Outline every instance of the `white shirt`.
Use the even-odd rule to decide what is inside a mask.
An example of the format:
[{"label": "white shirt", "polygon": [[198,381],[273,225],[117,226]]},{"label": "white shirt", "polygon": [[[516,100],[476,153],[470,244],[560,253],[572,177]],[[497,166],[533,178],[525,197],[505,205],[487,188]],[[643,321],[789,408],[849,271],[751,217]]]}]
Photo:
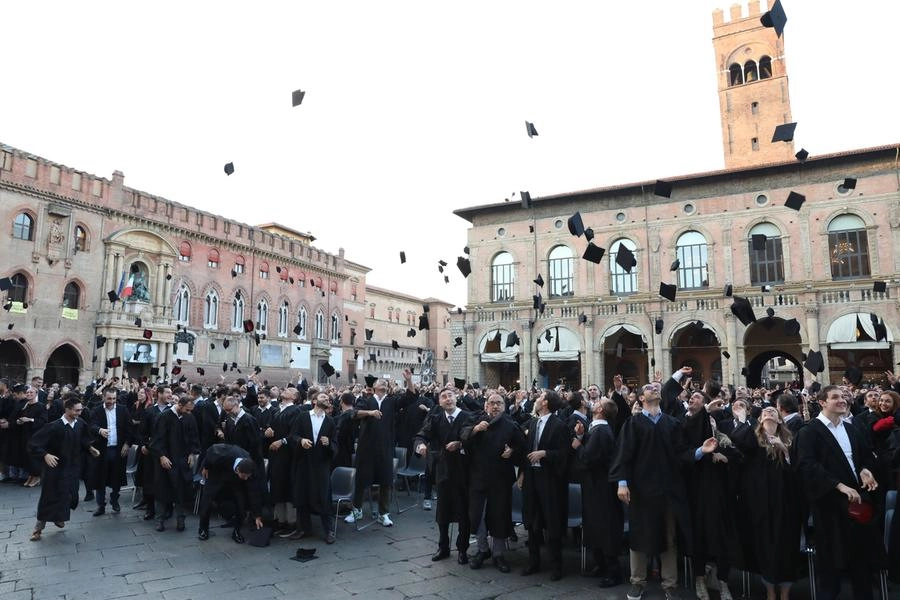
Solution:
[{"label": "white shirt", "polygon": [[858,476],[856,470],[853,459],[852,447],[843,420],[839,421],[837,427],[822,414],[821,412],[816,418],[822,422],[837,441],[847,460],[854,477],[858,480]]},{"label": "white shirt", "polygon": [[234,417],[234,422],[237,423],[240,419],[242,417],[245,415],[245,411],[241,408],[237,416]]},{"label": "white shirt", "polygon": [[385,396],[383,396],[380,398],[376,395],[374,397],[377,403],[378,409],[379,410],[381,410],[381,406]]},{"label": "white shirt", "polygon": [[458,416],[462,411],[458,406],[454,411],[453,413],[446,413],[445,411],[445,419],[446,417],[448,421],[452,426],[452,422],[450,422],[450,418],[452,415],[454,422]]},{"label": "white shirt", "polygon": [[[547,421],[551,415],[549,413],[538,418],[535,424],[535,436],[533,449],[537,450],[539,445],[542,434]],[[531,467],[540,467],[540,460],[531,463]]]},{"label": "white shirt", "polygon": [[593,419],[590,424],[589,429],[589,431],[595,428],[596,426],[601,425],[608,425],[608,421],[604,419]]},{"label": "white shirt", "polygon": [[107,441],[107,446],[117,446],[117,435],[116,412],[116,408],[115,406],[110,410],[103,406],[106,413],[108,434]]},{"label": "white shirt", "polygon": [[313,444],[315,444],[324,421],[325,415],[324,411],[321,415],[317,415],[314,410],[310,412],[310,417],[312,425],[312,440]]},{"label": "white shirt", "polygon": [[75,428],[75,424],[77,420],[78,419],[73,419],[71,422],[66,420],[65,416],[64,414],[61,418],[62,422],[73,429]]}]

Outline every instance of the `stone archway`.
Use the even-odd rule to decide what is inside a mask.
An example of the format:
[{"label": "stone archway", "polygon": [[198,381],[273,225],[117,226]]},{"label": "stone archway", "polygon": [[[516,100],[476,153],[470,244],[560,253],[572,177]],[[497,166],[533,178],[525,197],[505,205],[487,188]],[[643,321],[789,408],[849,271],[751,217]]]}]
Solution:
[{"label": "stone archway", "polygon": [[77,385],[79,381],[79,375],[82,364],[81,359],[76,349],[68,344],[63,344],[52,352],[47,361],[43,376],[46,385],[56,383],[62,385],[68,384]]},{"label": "stone archway", "polygon": [[17,340],[3,340],[0,344],[0,377],[8,379],[11,384],[13,381],[21,383],[26,381],[29,364],[28,354],[22,345]]},{"label": "stone archway", "polygon": [[[800,333],[788,333],[785,326],[787,321],[780,317],[770,317],[766,316],[749,325],[744,335],[744,347],[746,366],[745,376],[748,386],[757,387],[763,383],[763,379],[769,379],[770,384],[776,382],[772,377],[764,376],[785,366],[785,374],[791,370],[787,362],[797,366],[798,377],[802,377],[802,362],[799,358],[802,352],[802,339]],[[769,361],[780,358],[785,358],[784,365],[771,365]],[[782,381],[779,375],[778,380]]]},{"label": "stone archway", "polygon": [[699,321],[685,324],[673,334],[671,343],[672,363],[673,370],[687,365],[694,369],[693,381],[702,383],[710,379],[722,381],[720,353],[720,342],[716,333]]},{"label": "stone archway", "polygon": [[[758,353],[748,364],[746,368],[746,385],[751,388],[762,387],[769,387],[777,383],[788,383],[801,373],[803,368],[800,360],[794,356],[782,350],[775,349]],[[771,361],[775,361],[779,366],[777,371],[773,370]],[[774,373],[787,373],[787,377],[782,377]],[[777,359],[785,359],[780,361]]]}]

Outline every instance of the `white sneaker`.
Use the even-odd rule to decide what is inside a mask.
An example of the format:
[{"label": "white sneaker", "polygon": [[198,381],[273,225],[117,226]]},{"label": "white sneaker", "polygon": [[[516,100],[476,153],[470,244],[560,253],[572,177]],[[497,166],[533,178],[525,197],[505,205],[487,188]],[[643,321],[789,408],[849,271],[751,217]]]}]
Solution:
[{"label": "white sneaker", "polygon": [[363,514],[361,510],[354,507],[349,514],[345,517],[344,521],[347,523],[352,524],[359,520],[363,519]]},{"label": "white sneaker", "polygon": [[718,584],[720,592],[720,600],[734,600],[730,592],[727,582],[722,580],[718,580]]},{"label": "white sneaker", "polygon": [[389,517],[388,512],[379,516],[378,519],[379,524],[385,527],[390,527],[394,524]]},{"label": "white sneaker", "polygon": [[430,500],[424,500],[423,505],[423,509],[429,512],[432,508],[432,501]]}]

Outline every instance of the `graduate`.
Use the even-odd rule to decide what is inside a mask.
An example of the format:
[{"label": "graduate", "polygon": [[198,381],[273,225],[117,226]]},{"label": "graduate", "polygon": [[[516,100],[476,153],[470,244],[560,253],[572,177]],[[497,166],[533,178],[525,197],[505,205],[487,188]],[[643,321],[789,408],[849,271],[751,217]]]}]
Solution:
[{"label": "graduate", "polygon": [[172,408],[163,412],[156,421],[150,448],[151,454],[156,462],[155,469],[155,495],[157,519],[156,531],[161,532],[165,530],[165,522],[173,508],[176,516],[176,530],[180,532],[185,530],[185,508],[193,483],[193,470],[200,451],[200,443],[195,421],[192,414],[193,402],[189,396],[185,394],[180,396]]},{"label": "graduate", "polygon": [[293,501],[297,511],[297,534],[290,539],[300,539],[311,535],[312,529],[311,514],[319,515],[323,528],[325,543],[330,544],[335,542],[335,520],[330,481],[331,465],[335,451],[335,422],[326,412],[332,405],[328,394],[320,392],[315,395],[313,410],[299,412],[293,423],[288,440],[293,452],[292,467]]}]

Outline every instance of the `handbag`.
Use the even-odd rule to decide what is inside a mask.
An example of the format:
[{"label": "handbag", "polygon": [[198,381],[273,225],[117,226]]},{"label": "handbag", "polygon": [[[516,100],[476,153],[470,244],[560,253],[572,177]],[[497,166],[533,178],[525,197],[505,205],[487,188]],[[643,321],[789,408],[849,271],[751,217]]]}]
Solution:
[{"label": "handbag", "polygon": [[871,521],[874,513],[872,504],[864,499],[859,502],[852,502],[848,503],[848,516],[854,521],[862,525],[868,525]]}]

